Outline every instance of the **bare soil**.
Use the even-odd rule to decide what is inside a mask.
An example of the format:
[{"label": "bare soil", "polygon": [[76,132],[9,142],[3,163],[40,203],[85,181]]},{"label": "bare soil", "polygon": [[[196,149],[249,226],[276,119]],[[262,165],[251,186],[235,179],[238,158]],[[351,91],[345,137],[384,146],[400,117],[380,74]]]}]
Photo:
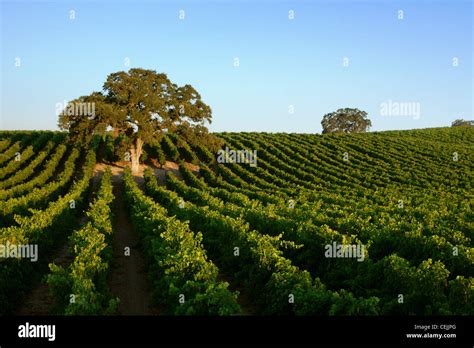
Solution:
[{"label": "bare soil", "polygon": [[[119,165],[111,166],[113,184],[114,200],[114,216],[113,227],[114,231],[113,244],[113,257],[108,285],[112,293],[120,298],[120,302],[118,310],[118,315],[152,315],[157,313],[152,307],[151,290],[148,283],[145,262],[139,243],[140,239],[137,232],[134,230],[124,198],[123,177],[123,171],[124,167]],[[139,173],[134,178],[142,183],[144,166],[142,166]],[[125,249],[129,247],[129,257]]]}]

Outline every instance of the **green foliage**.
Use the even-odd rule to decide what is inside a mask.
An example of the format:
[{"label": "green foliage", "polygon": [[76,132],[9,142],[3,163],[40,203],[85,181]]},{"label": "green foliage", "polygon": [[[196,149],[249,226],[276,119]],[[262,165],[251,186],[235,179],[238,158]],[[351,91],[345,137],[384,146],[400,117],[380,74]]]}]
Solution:
[{"label": "green foliage", "polygon": [[28,191],[29,189],[42,184],[49,178],[61,159],[67,148],[65,145],[58,145],[55,152],[45,165],[42,172],[38,174],[35,178],[24,182],[34,173],[36,168],[41,165],[55,146],[54,142],[48,142],[45,148],[25,167],[15,173],[16,174],[0,182],[0,198],[3,199]]},{"label": "green foliage", "polygon": [[173,142],[176,146],[180,154],[180,158],[182,158],[186,161],[192,163],[197,164],[199,161],[196,155],[188,144],[182,137],[178,136],[175,134],[169,134],[169,136],[172,140]]},{"label": "green foliage", "polygon": [[216,157],[208,148],[202,145],[196,145],[198,146],[194,146],[193,148],[200,161],[204,163],[212,163],[215,161],[215,157]]},{"label": "green foliage", "polygon": [[45,134],[40,134],[32,144],[28,146],[20,153],[15,154],[14,158],[11,159],[4,167],[0,168],[0,181],[9,175],[10,175],[18,169],[32,157],[37,149],[42,147],[47,140],[51,138],[51,134],[47,133],[43,133]]},{"label": "green foliage", "polygon": [[[84,194],[88,188],[95,163],[95,154],[91,150],[87,154],[82,170],[82,178],[74,183],[66,194],[49,203],[46,209],[33,211],[31,216],[16,216],[17,225],[0,228],[0,244],[4,245],[8,243],[16,245],[38,244],[38,249],[47,256],[50,252],[60,236],[64,234],[70,227],[75,218],[74,213],[80,209]],[[0,307],[0,313],[10,313],[15,307],[17,301],[32,282],[33,277],[45,259],[41,258],[42,262],[34,263],[27,259],[10,259],[0,260]],[[66,165],[65,171],[69,170],[74,166],[73,162]],[[75,201],[76,209],[71,209],[70,202]]]},{"label": "green foliage", "polygon": [[[37,187],[27,194],[19,197],[11,198],[5,201],[0,201],[0,214],[3,218],[4,222],[8,222],[13,220],[11,216],[14,214],[25,214],[30,209],[38,206],[50,199],[54,199],[65,187],[65,185],[69,183],[73,176],[75,169],[75,163],[80,154],[77,149],[73,149],[65,164],[64,170],[57,176],[57,180],[49,182],[49,183],[41,187]],[[61,157],[58,156],[53,159],[52,165],[33,181],[35,185],[39,181],[41,182],[52,174]],[[30,180],[28,187],[32,185]]]},{"label": "green foliage", "polygon": [[161,142],[161,147],[167,159],[171,161],[176,162],[179,160],[180,155],[178,150],[174,143],[171,140],[166,134],[162,139]]},{"label": "green foliage", "polygon": [[[365,313],[437,315],[472,313],[472,306],[467,305],[471,293],[474,264],[472,198],[468,192],[472,187],[472,153],[473,131],[466,127],[347,135],[332,134],[323,136],[253,133],[219,133],[231,149],[255,149],[258,153],[258,166],[254,168],[246,165],[228,163],[209,166],[200,164],[200,181],[188,170],[181,168],[181,173],[186,185],[172,176],[168,176],[167,187],[188,201],[243,221],[261,234],[276,235],[283,231],[283,240],[295,242],[300,248],[284,250],[284,255],[296,265],[322,280],[326,287],[338,293],[342,290],[351,291],[353,296],[336,297],[349,303],[363,299],[361,307]],[[367,252],[363,263],[349,259],[329,259],[324,257],[324,245],[335,242],[363,243]],[[335,298],[324,293],[312,294],[326,304],[324,312],[328,313]],[[298,308],[300,314],[309,313],[314,309],[306,304]],[[350,305],[343,305],[344,311],[354,312]],[[349,161],[342,160],[344,152],[349,153]],[[289,200],[295,201],[294,208],[289,208]],[[400,199],[404,204],[403,208],[398,207]],[[399,295],[403,295],[403,302],[399,302]]]},{"label": "green foliage", "polygon": [[458,276],[454,279],[449,281],[449,302],[450,306],[453,310],[453,314],[460,315],[472,315],[474,312],[474,280],[472,277],[468,279],[462,276]]},{"label": "green foliage", "polygon": [[[204,239],[205,247],[227,272],[235,274],[235,281],[242,281],[245,285],[250,296],[255,302],[255,306],[264,307],[264,314],[316,314],[310,311],[314,308],[309,302],[313,300],[316,292],[327,291],[322,288],[313,286],[310,274],[293,265],[290,260],[284,257],[281,249],[294,249],[298,246],[291,242],[281,240],[282,234],[273,236],[265,235],[249,229],[249,225],[243,221],[241,217],[233,218],[226,214],[222,204],[217,202],[212,205],[212,210],[207,207],[200,207],[188,202],[182,204],[182,200],[175,192],[166,190],[158,186],[156,179],[149,171],[145,173],[146,189],[147,193],[179,218],[183,220],[189,220],[191,228],[195,230],[205,231]],[[175,177],[169,173],[168,184],[176,189],[178,183]],[[368,313],[377,312],[377,302],[375,298],[370,300],[373,305],[373,310]],[[290,300],[290,296],[299,295],[296,301],[297,307]],[[330,305],[339,299],[330,296]],[[235,257],[235,247],[239,247],[239,256]],[[197,190],[193,190],[193,194],[198,195]],[[214,199],[209,198],[209,203]]]},{"label": "green foliage", "polygon": [[[150,274],[155,290],[156,297],[169,313],[180,315],[228,315],[240,312],[240,306],[236,303],[237,293],[230,292],[227,288],[228,284],[217,280],[218,269],[208,258],[202,244],[202,233],[193,233],[187,224],[179,221],[173,217],[168,217],[165,210],[156,204],[139,190],[132,177],[130,171],[126,171],[124,179],[126,190],[126,197],[131,211],[133,223],[144,239],[144,248],[151,266]],[[184,303],[179,302],[180,296],[184,296]],[[151,176],[149,171],[146,176]]]},{"label": "green foliage", "polygon": [[[75,255],[73,262],[66,269],[53,264],[49,265],[51,272],[47,278],[50,290],[57,299],[63,313],[67,315],[87,315],[112,314],[117,305],[119,300],[110,296],[106,281],[112,253],[110,245],[112,230],[112,214],[110,206],[114,198],[112,191],[111,172],[108,168],[103,175],[100,188],[96,198],[90,205],[87,215],[89,220],[86,225],[72,234],[70,239],[74,248],[73,254]],[[71,295],[75,297],[71,302]]]},{"label": "green foliage", "polygon": [[[61,129],[68,130],[72,142],[88,144],[96,133],[102,135],[112,127],[114,134],[114,138],[119,135],[123,137],[130,151],[133,171],[137,171],[143,144],[157,145],[163,135],[181,130],[181,134],[185,134],[194,140],[205,137],[219,141],[209,134],[204,126],[207,122],[211,122],[211,108],[202,101],[199,93],[190,85],[179,87],[170,81],[166,75],[152,70],[134,68],[126,72],[122,71],[110,74],[105,81],[102,92],[95,92],[88,96],[83,96],[68,103],[64,111],[59,115],[59,125]],[[84,115],[73,112],[79,105],[94,105],[93,115]]]},{"label": "green foliage", "polygon": [[149,157],[152,158],[156,159],[161,166],[164,166],[166,163],[166,157],[160,144],[158,144],[151,146],[147,146],[146,149],[149,154]]},{"label": "green foliage", "polygon": [[336,112],[325,114],[321,123],[323,128],[323,134],[326,133],[340,132],[349,133],[355,133],[366,132],[371,126],[371,121],[367,117],[367,113],[357,109],[346,108],[342,109],[338,109]]},{"label": "green foliage", "polygon": [[[212,148],[187,142],[183,147],[185,136],[168,134],[159,146],[145,146],[148,155],[164,163],[164,152],[180,165],[180,179],[169,173],[164,187],[160,187],[150,171],[145,172],[145,196],[128,172],[125,176],[126,197],[135,228],[139,231],[156,300],[165,314],[192,315],[228,315],[240,313],[236,292],[229,291],[225,278],[242,291],[258,314],[285,315],[473,315],[474,249],[472,245],[474,226],[472,203],[472,145],[474,138],[472,127],[451,128],[359,134],[300,135],[296,134],[228,133],[218,135],[229,148],[258,150],[257,167],[235,163],[215,163]],[[75,257],[71,266],[62,268],[52,265],[49,281],[62,314],[113,314],[119,301],[108,294],[105,284],[110,262],[110,201],[113,197],[105,176],[100,187],[109,187],[108,193],[100,191],[87,211],[88,222],[80,228],[75,228],[75,214],[82,209],[68,209],[69,200],[74,199],[80,204],[88,188],[94,163],[93,150],[88,154],[81,172],[76,164],[82,157],[78,151],[61,144],[64,140],[64,133],[45,134],[36,142],[33,132],[0,132],[0,152],[10,157],[3,162],[4,178],[0,180],[0,206],[6,214],[1,220],[0,243],[39,243],[43,255],[49,255],[58,236],[75,231],[71,237]],[[0,313],[10,313],[40,268],[26,260],[0,259]],[[364,245],[364,261],[348,258],[327,258],[324,247],[334,242]],[[19,165],[13,163],[12,146],[29,160]],[[130,141],[126,136],[110,137],[110,152],[114,155],[117,141]],[[198,174],[188,163],[194,155],[201,160]],[[69,302],[71,293],[78,294],[74,305]],[[181,293],[186,301],[179,303]]]}]

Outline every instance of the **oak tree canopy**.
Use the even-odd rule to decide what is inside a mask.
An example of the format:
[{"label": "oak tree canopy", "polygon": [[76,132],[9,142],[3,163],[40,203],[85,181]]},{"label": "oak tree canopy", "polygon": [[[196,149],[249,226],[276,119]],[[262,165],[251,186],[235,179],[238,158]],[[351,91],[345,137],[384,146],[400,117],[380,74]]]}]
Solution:
[{"label": "oak tree canopy", "polygon": [[132,172],[138,171],[140,157],[142,153],[144,144],[157,144],[166,132],[176,132],[186,137],[193,143],[200,143],[212,142],[212,137],[205,128],[206,123],[211,123],[212,115],[211,108],[201,100],[201,95],[189,84],[180,87],[170,81],[166,74],[139,68],[132,68],[128,72],[122,71],[113,73],[108,76],[103,86],[103,92],[95,92],[87,96],[83,96],[69,102],[74,105],[80,103],[94,103],[94,115],[82,115],[75,113],[61,113],[59,117],[59,127],[64,130],[68,130],[72,141],[88,144],[95,134],[102,135],[111,130],[115,136],[121,135],[125,138],[130,152]]}]

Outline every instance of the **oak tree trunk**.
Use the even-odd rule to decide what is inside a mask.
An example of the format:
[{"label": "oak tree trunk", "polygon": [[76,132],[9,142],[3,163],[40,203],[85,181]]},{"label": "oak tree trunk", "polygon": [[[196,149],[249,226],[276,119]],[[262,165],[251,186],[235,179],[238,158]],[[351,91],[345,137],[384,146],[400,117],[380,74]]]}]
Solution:
[{"label": "oak tree trunk", "polygon": [[138,173],[139,169],[139,160],[142,153],[143,141],[139,138],[137,138],[132,146],[131,151],[131,167],[132,173]]}]

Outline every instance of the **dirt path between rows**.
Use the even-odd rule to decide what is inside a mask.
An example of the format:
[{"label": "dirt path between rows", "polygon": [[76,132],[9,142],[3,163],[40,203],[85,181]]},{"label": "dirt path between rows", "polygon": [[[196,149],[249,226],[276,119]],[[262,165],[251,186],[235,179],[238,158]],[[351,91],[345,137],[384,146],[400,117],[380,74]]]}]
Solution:
[{"label": "dirt path between rows", "polygon": [[113,192],[115,197],[113,209],[114,215],[113,228],[114,232],[113,241],[113,258],[110,268],[109,281],[108,285],[112,293],[120,298],[120,302],[118,310],[118,315],[150,315],[157,314],[152,308],[151,290],[148,283],[144,257],[140,248],[140,239],[133,227],[127,207],[125,202],[123,182],[123,168],[115,165],[111,166],[113,176],[112,177],[114,187]]}]

